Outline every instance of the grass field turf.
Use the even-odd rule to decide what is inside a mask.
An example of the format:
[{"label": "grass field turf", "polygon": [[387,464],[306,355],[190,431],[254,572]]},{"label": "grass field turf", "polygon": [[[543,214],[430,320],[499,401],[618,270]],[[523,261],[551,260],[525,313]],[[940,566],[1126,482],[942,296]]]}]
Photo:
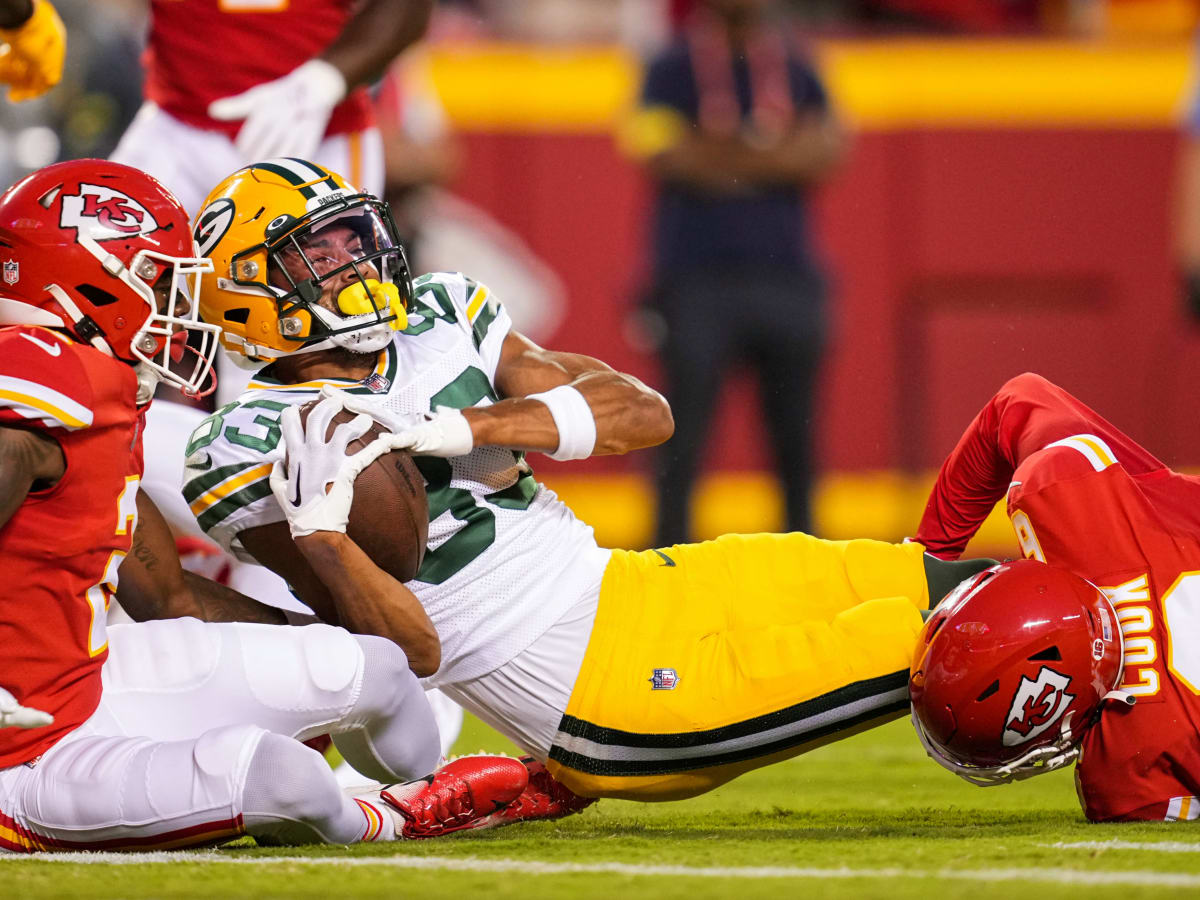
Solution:
[{"label": "grass field turf", "polygon": [[[935,897],[1008,898],[1036,891],[1037,898],[1200,896],[1200,831],[1187,824],[1093,826],[1082,820],[1069,773],[1058,773],[1014,786],[975,789],[926,760],[907,722],[900,722],[742,778],[709,795],[682,803],[650,805],[606,800],[570,819],[404,844],[261,849],[246,841],[224,850],[93,860],[8,857],[1,862],[12,900],[58,897],[147,898],[467,898],[621,897],[688,898],[736,896],[740,900],[784,896],[922,898]],[[456,751],[512,749],[501,738],[470,719]]]}]

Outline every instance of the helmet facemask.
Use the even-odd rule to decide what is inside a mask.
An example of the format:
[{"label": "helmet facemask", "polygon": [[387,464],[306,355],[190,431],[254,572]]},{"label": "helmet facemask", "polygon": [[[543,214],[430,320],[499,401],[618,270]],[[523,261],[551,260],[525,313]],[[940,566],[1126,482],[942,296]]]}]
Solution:
[{"label": "helmet facemask", "polygon": [[[215,388],[212,370],[219,344],[220,327],[199,321],[198,298],[203,274],[212,271],[212,262],[199,256],[179,257],[148,249],[140,249],[125,266],[89,235],[80,233],[77,239],[79,244],[100,261],[105,270],[146,302],[148,315],[129,341],[129,350],[138,363],[144,388],[139,392],[138,403],[150,399],[144,395],[152,383],[160,381],[170,384],[189,397],[204,397]],[[186,351],[194,356],[190,370],[185,365],[181,374],[171,364],[180,361]],[[199,336],[196,347],[189,345],[186,340],[193,333]],[[65,294],[60,290],[54,293],[62,303]]]},{"label": "helmet facemask", "polygon": [[992,766],[971,765],[958,762],[928,734],[915,708],[911,708],[911,720],[920,742],[930,758],[948,770],[974,785],[984,787],[1001,785],[1026,779],[1062,768],[1075,762],[1081,753],[1079,744],[1086,727],[1073,735],[1071,728],[1072,712],[1066,714],[1058,739],[1051,743],[1036,747],[1012,761],[1002,765]]},{"label": "helmet facemask", "polygon": [[[146,299],[153,311],[131,341],[130,348],[140,365],[149,368],[159,380],[172,385],[189,397],[204,397],[215,388],[212,369],[219,346],[220,327],[198,321],[198,300],[202,274],[213,271],[211,261],[199,257],[187,258],[172,257],[150,250],[142,250],[135,256],[130,266],[128,284]],[[190,335],[198,336],[195,342],[187,341]]]},{"label": "helmet facemask", "polygon": [[[407,310],[412,294],[410,270],[388,208],[375,198],[362,194],[339,198],[298,218],[284,215],[267,224],[265,242],[233,255],[233,280],[237,285],[264,289],[275,295],[280,335],[302,352],[338,347],[362,354],[376,353],[388,344],[394,333],[407,327]],[[266,259],[265,273],[258,260]],[[332,299],[321,302],[327,292]]]}]

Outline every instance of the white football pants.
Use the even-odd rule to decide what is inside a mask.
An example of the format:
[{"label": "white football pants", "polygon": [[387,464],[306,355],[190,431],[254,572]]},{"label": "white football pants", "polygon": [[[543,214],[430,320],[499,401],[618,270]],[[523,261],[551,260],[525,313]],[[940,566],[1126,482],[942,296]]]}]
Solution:
[{"label": "white football pants", "polygon": [[[218,183],[238,169],[258,160],[244,159],[231,140],[222,132],[193,127],[183,123],[148,100],[142,106],[120,140],[110,160],[140,169],[161,181],[178,199],[190,217],[195,217],[203,201]],[[384,167],[382,137],[376,127],[364,131],[327,137],[320,144],[311,161],[342,175],[354,186],[376,196],[381,196],[384,188]]]},{"label": "white football pants", "polygon": [[161,849],[219,843],[247,833],[267,843],[354,842],[379,835],[378,819],[343,793],[324,759],[299,741],[331,732],[340,752],[361,772],[381,782],[408,781],[433,771],[440,753],[433,715],[403,652],[391,641],[324,625],[293,627],[176,619],[110,627],[110,656],[104,668],[104,695],[95,715],[35,761],[0,771],[0,837],[27,850]]}]

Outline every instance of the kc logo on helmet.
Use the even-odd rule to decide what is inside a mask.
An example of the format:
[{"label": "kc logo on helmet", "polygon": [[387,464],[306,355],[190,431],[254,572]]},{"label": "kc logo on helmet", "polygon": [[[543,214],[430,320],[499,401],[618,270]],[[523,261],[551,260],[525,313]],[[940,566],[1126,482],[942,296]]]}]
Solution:
[{"label": "kc logo on helmet", "polygon": [[1009,710],[1002,738],[1002,746],[1009,747],[1029,741],[1046,731],[1061,718],[1075,696],[1066,692],[1072,680],[1067,676],[1043,665],[1035,681],[1023,676]]},{"label": "kc logo on helmet", "polygon": [[61,226],[76,228],[80,236],[86,235],[98,241],[145,235],[158,229],[159,225],[149,211],[137,201],[121,192],[105,186],[86,184],[80,184],[80,194],[67,195],[62,198]]}]

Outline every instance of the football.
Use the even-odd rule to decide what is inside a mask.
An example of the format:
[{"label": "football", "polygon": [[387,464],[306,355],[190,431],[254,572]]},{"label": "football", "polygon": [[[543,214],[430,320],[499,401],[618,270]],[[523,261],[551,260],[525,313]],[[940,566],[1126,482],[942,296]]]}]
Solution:
[{"label": "football", "polygon": [[[366,467],[356,478],[346,534],[380,567],[401,582],[411,581],[419,569],[425,552],[428,532],[428,508],[423,477],[408,451],[396,450],[384,454]],[[386,431],[382,426],[376,423],[364,435],[349,444],[348,453],[356,453]],[[351,421],[356,415],[343,409],[332,419],[327,436],[331,435],[336,426]],[[299,414],[302,422],[306,423],[308,414],[318,401],[312,401],[300,407]]]}]

